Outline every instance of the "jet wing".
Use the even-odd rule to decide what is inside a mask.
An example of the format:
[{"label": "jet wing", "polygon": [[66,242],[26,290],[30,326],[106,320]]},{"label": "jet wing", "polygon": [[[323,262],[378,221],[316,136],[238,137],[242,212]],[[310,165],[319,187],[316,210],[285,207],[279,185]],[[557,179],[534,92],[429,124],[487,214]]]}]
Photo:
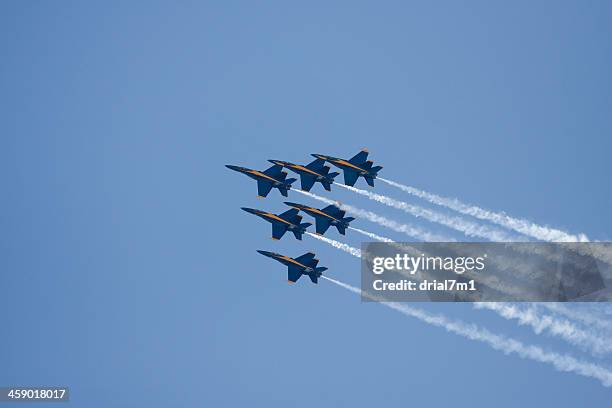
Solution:
[{"label": "jet wing", "polygon": [[300,177],[301,185],[301,189],[305,191],[310,191],[316,180],[315,176],[308,174],[301,174]]},{"label": "jet wing", "polygon": [[315,254],[311,252],[308,252],[296,258],[295,257],[295,261],[308,266],[312,266],[309,264],[312,263],[313,259],[315,258]]},{"label": "jet wing", "polygon": [[316,229],[316,233],[322,235],[327,231],[331,224],[331,220],[330,219],[325,217],[320,216],[315,219]]},{"label": "jet wing", "polygon": [[266,197],[269,193],[273,186],[271,182],[263,180],[257,180],[258,194],[258,195],[262,197]]},{"label": "jet wing", "polygon": [[286,225],[278,221],[276,221],[272,223],[272,238],[277,240],[281,239],[287,230],[287,229]]},{"label": "jet wing", "polygon": [[344,169],[344,180],[346,185],[350,186],[354,186],[360,174],[355,171],[347,169]]},{"label": "jet wing", "polygon": [[265,174],[276,179],[282,178],[286,177],[286,173],[282,171],[283,167],[275,164],[271,167],[267,169],[263,172]]},{"label": "jet wing", "polygon": [[367,159],[368,155],[368,153],[366,150],[362,150],[350,159],[348,160],[351,164],[355,164],[356,165],[364,163]]},{"label": "jet wing", "polygon": [[322,159],[317,158],[306,166],[309,169],[318,172],[320,172],[323,168],[325,163],[326,162]]},{"label": "jet wing", "polygon": [[322,213],[323,212],[333,217],[338,219],[343,217],[345,213],[345,212],[336,206],[334,205],[330,205],[322,209]]},{"label": "jet wing", "polygon": [[288,210],[279,215],[279,217],[287,221],[295,223],[296,221],[296,217],[298,217],[297,222],[298,224],[301,220],[301,218],[298,214],[299,210],[295,208],[292,208]]},{"label": "jet wing", "polygon": [[293,265],[288,267],[288,281],[292,283],[294,283],[301,277],[302,273],[302,269],[298,268],[300,267],[294,266]]}]

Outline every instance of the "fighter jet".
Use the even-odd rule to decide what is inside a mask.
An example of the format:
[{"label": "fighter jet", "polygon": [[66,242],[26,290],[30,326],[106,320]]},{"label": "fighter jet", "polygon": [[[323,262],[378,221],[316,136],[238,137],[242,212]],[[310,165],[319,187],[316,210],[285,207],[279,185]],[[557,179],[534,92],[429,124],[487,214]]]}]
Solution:
[{"label": "fighter jet", "polygon": [[285,179],[288,173],[282,170],[282,166],[274,165],[263,172],[233,165],[226,165],[227,168],[245,174],[254,179],[257,180],[258,196],[260,198],[266,197],[273,187],[278,189],[283,196],[287,197],[292,183],[298,179],[293,178]]},{"label": "fighter jet", "polygon": [[360,176],[364,178],[368,184],[372,187],[374,186],[374,180],[377,176],[378,171],[382,170],[382,166],[373,166],[373,162],[366,159],[368,155],[367,149],[364,149],[348,160],[341,159],[335,157],[318,154],[312,154],[313,157],[326,161],[343,170],[344,172],[344,181],[346,185],[353,186]]},{"label": "fighter jet", "polygon": [[287,256],[272,252],[256,250],[261,254],[276,260],[287,266],[288,266],[288,283],[293,284],[303,275],[308,275],[311,281],[316,284],[318,283],[318,278],[323,274],[321,273],[329,268],[323,267],[316,267],[319,261],[319,260],[315,258],[315,254],[310,252],[304,254],[294,259]]},{"label": "fighter jet", "polygon": [[318,209],[304,205],[290,202],[285,202],[286,205],[301,210],[315,218],[316,230],[316,234],[323,235],[331,225],[335,226],[340,234],[345,235],[345,231],[349,227],[349,223],[355,219],[352,217],[344,217],[345,212],[336,206],[330,205],[322,209]]},{"label": "fighter jet", "polygon": [[288,231],[292,231],[297,240],[302,240],[302,236],[308,226],[313,225],[310,223],[301,223],[302,217],[298,214],[299,210],[293,208],[281,214],[277,215],[260,210],[242,207],[242,210],[258,216],[271,223],[272,225],[272,239],[278,240]]},{"label": "fighter jet", "polygon": [[331,184],[333,183],[334,179],[339,173],[335,172],[329,173],[330,167],[325,165],[325,161],[318,158],[305,166],[288,162],[277,160],[267,160],[271,163],[282,166],[300,175],[301,189],[305,191],[310,191],[315,182],[320,182],[327,191],[331,191]]}]

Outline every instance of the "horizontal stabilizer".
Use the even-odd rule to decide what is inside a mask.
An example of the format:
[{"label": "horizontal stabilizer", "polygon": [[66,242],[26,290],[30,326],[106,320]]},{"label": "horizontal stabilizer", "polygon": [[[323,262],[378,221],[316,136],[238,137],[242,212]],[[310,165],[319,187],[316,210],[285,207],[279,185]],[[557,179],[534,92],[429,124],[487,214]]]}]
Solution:
[{"label": "horizontal stabilizer", "polygon": [[336,224],[336,227],[338,231],[341,235],[345,235],[346,231],[346,229],[345,225],[341,224]]}]

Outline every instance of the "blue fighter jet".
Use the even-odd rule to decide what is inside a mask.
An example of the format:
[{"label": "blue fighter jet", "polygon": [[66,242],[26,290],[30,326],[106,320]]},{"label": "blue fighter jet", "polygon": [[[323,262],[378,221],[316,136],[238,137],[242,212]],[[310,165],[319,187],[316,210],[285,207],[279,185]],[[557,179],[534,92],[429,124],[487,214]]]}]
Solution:
[{"label": "blue fighter jet", "polygon": [[359,177],[363,177],[365,179],[369,186],[374,187],[374,180],[377,176],[377,173],[384,167],[380,166],[374,166],[372,161],[367,160],[368,154],[367,149],[364,149],[348,160],[319,154],[312,154],[312,156],[318,159],[324,160],[343,170],[344,172],[344,183],[349,186],[354,186]]},{"label": "blue fighter jet", "polygon": [[329,268],[323,267],[317,267],[319,260],[315,258],[315,254],[310,252],[304,254],[294,259],[287,256],[272,252],[258,250],[259,253],[270,258],[274,259],[288,267],[288,283],[293,284],[303,275],[308,275],[311,281],[316,284],[323,271],[327,270]]},{"label": "blue fighter jet", "polygon": [[344,217],[345,212],[336,206],[330,205],[322,209],[318,209],[301,204],[289,202],[285,202],[285,204],[296,209],[301,210],[315,218],[316,230],[316,234],[323,235],[331,225],[335,226],[341,235],[345,235],[345,231],[349,227],[349,223],[355,219],[352,217]]},{"label": "blue fighter jet", "polygon": [[260,210],[242,207],[242,210],[258,216],[271,223],[272,225],[272,239],[279,240],[288,231],[292,231],[297,240],[302,240],[302,235],[311,224],[312,223],[301,223],[302,217],[298,214],[299,210],[293,208],[281,214],[277,215]]},{"label": "blue fighter jet", "polygon": [[283,196],[288,197],[288,191],[291,187],[291,184],[298,179],[292,178],[286,179],[287,174],[288,173],[282,170],[282,166],[274,165],[263,172],[233,165],[226,165],[227,168],[247,175],[257,181],[258,193],[258,197],[261,198],[266,197],[272,188],[277,188]]},{"label": "blue fighter jet", "polygon": [[339,173],[335,172],[329,173],[330,167],[325,165],[325,161],[321,159],[316,159],[305,166],[288,162],[277,160],[269,160],[271,163],[282,166],[300,175],[301,189],[305,191],[310,191],[315,182],[320,182],[327,191],[331,191],[331,185],[334,181],[334,179]]}]

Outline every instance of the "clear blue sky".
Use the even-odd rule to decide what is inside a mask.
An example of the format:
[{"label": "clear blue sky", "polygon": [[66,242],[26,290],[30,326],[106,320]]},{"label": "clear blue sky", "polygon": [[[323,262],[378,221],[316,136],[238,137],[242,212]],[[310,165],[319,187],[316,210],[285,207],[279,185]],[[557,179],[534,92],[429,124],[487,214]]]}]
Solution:
[{"label": "clear blue sky", "polygon": [[[359,298],[326,282],[287,286],[283,266],[254,252],[257,248],[295,255],[314,249],[331,276],[357,284],[359,261],[311,239],[271,241],[269,224],[239,210],[242,205],[277,212],[285,209],[276,190],[265,200],[257,200],[254,182],[222,166],[228,163],[263,169],[271,158],[305,163],[314,152],[347,157],[367,146],[387,178],[601,239],[610,238],[612,122],[612,3],[603,1],[475,2],[351,2],[150,2],[4,1],[0,6],[0,322],[0,385],[68,385],[72,391],[72,407],[263,406],[267,407],[390,406],[514,407],[519,406],[602,406],[611,401],[612,391],[591,380],[501,353],[405,317],[379,305],[359,303]],[[426,309],[444,312],[518,338],[564,352],[565,345],[464,305],[423,305]],[[336,189],[327,195],[440,233],[447,230]],[[357,219],[354,225],[400,240],[404,237]],[[378,182],[377,191],[412,200]],[[362,237],[350,233],[344,241],[358,247]],[[307,202],[300,194],[290,193],[292,201]]]}]

